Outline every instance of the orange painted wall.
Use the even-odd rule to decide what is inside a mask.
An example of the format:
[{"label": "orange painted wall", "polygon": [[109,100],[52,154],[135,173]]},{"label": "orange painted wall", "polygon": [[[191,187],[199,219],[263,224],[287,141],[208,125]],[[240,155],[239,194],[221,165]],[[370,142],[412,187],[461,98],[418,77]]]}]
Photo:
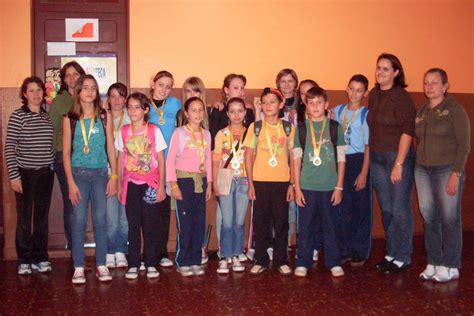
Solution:
[{"label": "orange painted wall", "polygon": [[450,77],[452,92],[474,92],[474,1],[470,0],[334,0],[156,0],[132,0],[130,4],[130,25],[131,87],[147,87],[151,75],[159,69],[167,69],[175,75],[176,84],[180,86],[186,77],[196,74],[202,77],[207,87],[221,87],[223,77],[231,71],[247,75],[249,88],[259,88],[274,84],[275,75],[281,68],[288,67],[295,69],[301,78],[315,78],[324,87],[331,90],[344,90],[349,76],[359,71],[372,79],[376,58],[380,52],[392,52],[399,56],[405,68],[410,91],[422,91],[422,75],[429,67],[440,66],[446,69]]}]

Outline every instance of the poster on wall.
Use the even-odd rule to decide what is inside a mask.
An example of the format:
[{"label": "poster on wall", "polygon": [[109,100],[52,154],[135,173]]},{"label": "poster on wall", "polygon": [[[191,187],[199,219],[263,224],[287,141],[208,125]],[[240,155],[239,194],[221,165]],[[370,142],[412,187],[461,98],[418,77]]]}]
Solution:
[{"label": "poster on wall", "polygon": [[99,42],[99,19],[91,19],[65,18],[65,30],[66,32],[65,37],[66,41],[71,42]]},{"label": "poster on wall", "polygon": [[117,57],[114,55],[102,55],[100,56],[87,56],[65,57],[61,57],[61,67],[68,62],[73,61],[73,60],[77,62],[82,66],[86,73],[94,76],[98,82],[99,86],[99,90],[101,97],[105,97],[109,86],[117,81]]}]

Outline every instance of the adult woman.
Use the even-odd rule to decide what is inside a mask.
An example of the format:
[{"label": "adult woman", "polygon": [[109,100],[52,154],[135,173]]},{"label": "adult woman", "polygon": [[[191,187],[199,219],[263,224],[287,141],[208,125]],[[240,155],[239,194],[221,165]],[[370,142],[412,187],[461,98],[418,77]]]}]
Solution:
[{"label": "adult woman", "polygon": [[[54,175],[51,166],[54,160],[53,139],[53,126],[45,110],[41,107],[44,101],[45,86],[41,79],[34,76],[25,79],[21,87],[20,94],[23,106],[12,113],[8,122],[5,150],[5,155],[11,186],[15,193],[17,211],[16,248],[19,263],[18,274],[23,275],[32,273],[31,268],[43,272],[51,271],[51,265],[48,261],[47,245],[48,241],[48,216],[54,179]],[[33,217],[33,235],[31,231],[31,223]]]},{"label": "adult woman", "polygon": [[296,73],[293,69],[285,68],[278,73],[276,77],[276,85],[278,89],[282,92],[285,98],[285,106],[280,112],[279,116],[288,121],[294,125],[296,125],[296,119],[297,107],[299,103],[298,86],[298,78]]},{"label": "adult woman", "polygon": [[418,141],[415,175],[420,210],[424,220],[425,232],[425,245],[428,263],[425,270],[420,274],[420,278],[427,280],[432,279],[439,282],[445,282],[459,278],[462,242],[461,207],[461,199],[463,186],[465,178],[464,168],[470,149],[470,128],[469,119],[463,107],[452,97],[447,95],[448,79],[445,71],[438,68],[432,68],[425,73],[424,80],[424,91],[428,100],[418,112],[416,116],[416,134]]},{"label": "adult woman", "polygon": [[64,169],[62,154],[62,135],[63,131],[62,126],[63,117],[68,113],[71,108],[73,103],[72,96],[74,92],[74,87],[77,80],[80,76],[85,75],[84,69],[75,60],[67,63],[62,67],[60,72],[61,80],[61,87],[50,108],[49,115],[52,122],[54,131],[53,146],[56,153],[54,164],[54,169],[59,182],[60,187],[63,200],[63,211],[64,231],[67,243],[66,248],[71,250],[71,241],[70,216],[73,208],[68,196],[68,188],[67,181]]},{"label": "adult woman", "polygon": [[415,118],[416,110],[412,99],[406,90],[404,71],[400,61],[397,57],[391,54],[383,53],[378,57],[375,74],[376,80],[376,85],[369,94],[369,111],[367,119],[371,136],[369,143],[370,153],[371,179],[377,194],[382,213],[382,217],[386,238],[386,256],[375,266],[388,274],[397,273],[406,270],[411,262],[413,222],[412,211],[412,193],[414,178],[414,153],[411,149],[412,138],[415,134]]}]

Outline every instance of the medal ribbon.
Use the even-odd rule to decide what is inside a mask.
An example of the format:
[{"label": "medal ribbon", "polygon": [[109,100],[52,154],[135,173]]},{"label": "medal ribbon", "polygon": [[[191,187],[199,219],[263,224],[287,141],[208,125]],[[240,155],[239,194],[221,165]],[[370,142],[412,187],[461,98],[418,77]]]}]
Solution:
[{"label": "medal ribbon", "polygon": [[164,112],[166,101],[166,97],[163,101],[163,103],[160,111],[155,103],[154,104],[153,98],[151,98],[149,99],[150,103],[153,107],[157,113],[159,117],[159,122],[164,120],[163,119]]},{"label": "medal ribbon", "polygon": [[280,123],[277,124],[277,141],[275,145],[274,150],[272,150],[271,142],[268,125],[265,120],[263,122],[265,126],[265,129],[267,144],[270,152],[271,158],[276,159],[277,150],[279,142],[280,134]]},{"label": "medal ribbon", "polygon": [[201,143],[199,143],[197,139],[193,130],[190,125],[186,125],[186,127],[191,133],[196,150],[198,155],[200,159],[200,164],[203,164],[204,162],[204,141],[203,130],[200,126],[199,129],[201,137]]},{"label": "medal ribbon", "polygon": [[114,133],[114,140],[116,137],[118,132],[122,126],[123,122],[124,114],[124,112],[122,111],[118,124],[117,128],[114,123],[113,125],[114,127],[113,135]]},{"label": "medal ribbon", "polygon": [[316,142],[316,138],[314,129],[312,121],[309,121],[311,137],[314,155],[315,157],[319,157],[322,144],[323,136],[326,124],[326,117],[324,117],[322,127],[320,134],[319,141],[319,146]]},{"label": "medal ribbon", "polygon": [[[237,153],[235,149],[233,135],[231,127],[229,125],[230,137],[230,144],[233,155],[233,159],[231,160],[237,159],[236,161],[238,161],[238,159]],[[239,151],[242,145],[242,137],[243,133],[240,133],[241,136],[239,140],[238,145]],[[245,131],[245,127],[243,130]]]},{"label": "medal ribbon", "polygon": [[346,135],[351,125],[356,117],[358,113],[361,108],[357,109],[352,115],[349,119],[346,127],[346,117],[348,109],[348,105],[347,105],[344,110],[342,115],[341,122],[344,131],[344,135]]},{"label": "medal ribbon", "polygon": [[145,141],[147,135],[148,129],[148,123],[146,123],[144,129],[145,127],[145,129],[142,136],[140,144],[137,141],[137,136],[135,136],[135,132],[134,130],[133,123],[131,126],[132,136],[136,149],[139,153],[139,154],[143,154]]},{"label": "medal ribbon", "polygon": [[95,116],[96,115],[92,116],[91,120],[87,137],[86,136],[86,130],[83,117],[81,116],[80,120],[80,124],[84,142],[84,148],[87,148],[88,151],[89,147],[89,142],[94,124],[95,122]]}]

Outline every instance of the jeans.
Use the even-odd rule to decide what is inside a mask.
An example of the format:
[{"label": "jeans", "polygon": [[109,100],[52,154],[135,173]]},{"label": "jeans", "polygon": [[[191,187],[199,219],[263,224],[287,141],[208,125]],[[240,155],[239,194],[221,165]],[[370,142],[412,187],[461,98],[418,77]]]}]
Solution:
[{"label": "jeans", "polygon": [[296,266],[309,268],[312,264],[312,260],[314,240],[313,237],[317,230],[321,230],[323,244],[325,263],[326,267],[330,268],[341,265],[341,257],[338,242],[338,232],[337,228],[339,217],[339,207],[332,206],[331,198],[334,191],[318,191],[302,190],[306,201],[305,207],[299,207],[298,219],[297,254]]},{"label": "jeans", "polygon": [[246,177],[237,178],[237,177],[232,180],[231,189],[229,195],[221,195],[219,198],[219,203],[221,208],[222,218],[221,236],[220,241],[221,253],[221,257],[228,258],[233,256],[237,256],[243,252],[245,233],[245,221],[249,200],[247,196],[248,188],[248,181]]},{"label": "jeans", "polygon": [[452,268],[460,268],[462,244],[461,203],[462,192],[465,179],[465,174],[460,177],[458,191],[454,196],[448,195],[446,191],[446,185],[452,169],[452,165],[436,166],[430,167],[417,164],[415,168],[415,175],[420,211],[424,220],[425,236],[425,246],[427,253],[427,260],[429,264],[438,266],[440,265]]},{"label": "jeans", "polygon": [[84,267],[84,249],[85,235],[87,222],[89,201],[92,201],[92,215],[94,236],[96,247],[96,266],[105,265],[107,246],[106,197],[106,188],[108,180],[108,172],[107,168],[94,169],[88,168],[73,168],[72,172],[74,180],[80,191],[81,198],[78,205],[74,206],[70,219],[72,243],[72,251],[74,267]]},{"label": "jeans", "polygon": [[70,217],[73,211],[73,207],[68,194],[68,187],[66,175],[64,169],[63,161],[62,152],[57,152],[55,157],[54,164],[54,168],[60,187],[61,193],[63,200],[63,214],[64,232],[67,244],[67,248],[71,250],[72,241],[71,243],[71,238]]},{"label": "jeans", "polygon": [[411,263],[413,228],[412,194],[414,179],[414,152],[410,151],[407,155],[402,168],[402,180],[394,185],[390,178],[392,170],[396,160],[397,152],[371,152],[370,157],[370,173],[373,186],[377,194],[378,199],[382,212],[382,220],[385,232],[386,240],[386,255],[392,257],[396,260],[407,264]]},{"label": "jeans", "polygon": [[115,254],[116,252],[127,253],[128,229],[128,224],[127,217],[124,205],[120,204],[116,196],[111,197],[107,198],[106,217],[107,223],[107,254]]},{"label": "jeans", "polygon": [[[48,243],[48,216],[54,180],[54,174],[48,166],[40,169],[28,169],[18,168],[21,178],[23,193],[15,192],[17,213],[17,222],[15,243],[19,264],[40,263],[38,262],[48,261],[48,253],[47,249]],[[32,219],[33,221],[33,233],[32,230]]]}]

